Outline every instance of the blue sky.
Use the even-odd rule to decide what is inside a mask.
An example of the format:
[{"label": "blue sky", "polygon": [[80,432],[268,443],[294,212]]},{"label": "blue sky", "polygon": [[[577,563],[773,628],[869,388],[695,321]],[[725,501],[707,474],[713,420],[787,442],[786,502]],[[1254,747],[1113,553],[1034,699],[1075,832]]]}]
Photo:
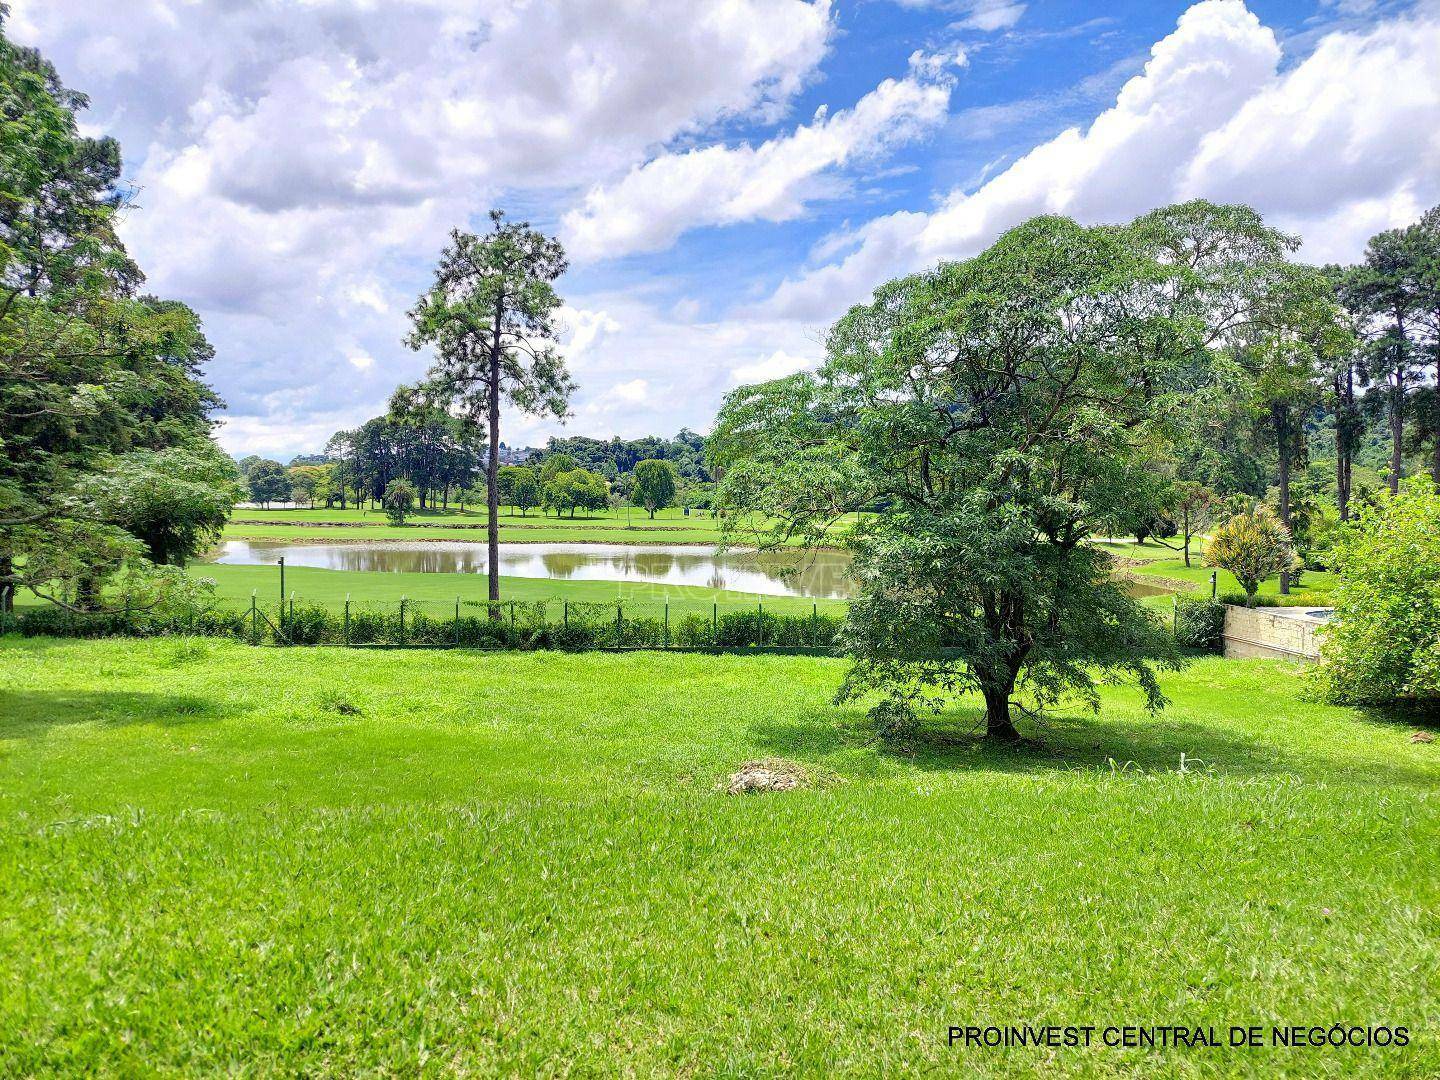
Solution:
[{"label": "blue sky", "polygon": [[[230,405],[219,437],[229,450],[290,457],[381,411],[392,387],[422,375],[427,359],[402,347],[406,314],[450,228],[479,222],[494,204],[559,234],[573,255],[563,283],[565,346],[580,389],[567,431],[603,437],[705,428],[728,389],[818,363],[826,325],[885,278],[980,250],[1002,230],[1037,212],[1066,213],[1085,221],[1124,220],[1160,203],[1197,196],[1250,203],[1303,238],[1302,258],[1353,260],[1372,231],[1407,221],[1440,198],[1440,5],[1377,0],[1076,3],[1006,0],[636,0],[421,0],[222,3],[132,0],[115,19],[98,18],[92,0],[17,0],[9,32],[47,52],[69,84],[92,96],[85,126],[120,137],[138,197],[122,228],[156,291],[193,304],[218,350],[210,376]],[[559,427],[507,416],[508,442],[538,443]]]}]

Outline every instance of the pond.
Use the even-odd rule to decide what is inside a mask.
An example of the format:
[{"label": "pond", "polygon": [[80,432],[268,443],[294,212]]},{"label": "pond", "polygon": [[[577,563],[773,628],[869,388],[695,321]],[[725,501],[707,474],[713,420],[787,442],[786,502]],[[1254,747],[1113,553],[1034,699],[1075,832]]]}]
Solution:
[{"label": "pond", "polygon": [[[698,586],[762,594],[841,600],[852,595],[848,552],[822,551],[803,556],[780,553],[735,552],[718,556],[709,546],[536,543],[501,543],[498,550],[502,575],[540,579],[617,581]],[[283,555],[287,565],[358,571],[485,574],[488,566],[485,544],[448,541],[423,542],[293,543],[227,540],[208,561],[234,565],[275,564]],[[800,567],[793,576],[782,573],[785,568]]]},{"label": "pond", "polygon": [[[539,543],[503,543],[499,546],[501,574],[508,576],[560,580],[588,580],[698,586],[768,595],[844,600],[853,595],[849,552],[821,551],[806,554],[735,552],[719,555],[709,546]],[[271,541],[230,540],[224,542],[208,561],[234,565],[274,565],[283,555],[287,565],[358,571],[484,574],[488,566],[485,544],[451,541],[418,542],[290,543]],[[1170,592],[1161,586],[1124,579],[1125,591],[1138,598]],[[794,574],[783,573],[787,567],[799,567]]]}]

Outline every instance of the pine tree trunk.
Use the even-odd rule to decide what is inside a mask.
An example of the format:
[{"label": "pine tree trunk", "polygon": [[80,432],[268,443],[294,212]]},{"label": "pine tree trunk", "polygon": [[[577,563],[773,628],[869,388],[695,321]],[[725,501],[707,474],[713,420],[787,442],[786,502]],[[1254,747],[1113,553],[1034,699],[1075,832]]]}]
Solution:
[{"label": "pine tree trunk", "polygon": [[[1277,445],[1279,501],[1280,518],[1287,530],[1291,530],[1290,469],[1290,441],[1289,418],[1284,406],[1272,405],[1272,417]],[[1279,590],[1282,595],[1288,595],[1290,591],[1289,582],[1289,569],[1280,571],[1279,582]]]},{"label": "pine tree trunk", "polygon": [[[488,600],[495,601],[500,600],[498,541],[499,494],[498,487],[500,427],[500,387],[501,319],[503,312],[503,294],[497,298],[489,363],[487,395],[488,437],[486,476],[488,535],[487,539],[488,573]],[[499,607],[491,606],[490,617],[497,620],[501,617]]]},{"label": "pine tree trunk", "polygon": [[1353,408],[1354,404],[1353,367],[1347,364],[1342,382],[1337,376],[1336,387],[1338,404],[1336,430],[1336,459],[1337,507],[1341,522],[1348,521],[1350,516],[1349,502],[1351,487],[1353,447]]},{"label": "pine tree trunk", "polygon": [[1403,466],[1404,379],[1403,373],[1397,372],[1393,377],[1394,381],[1391,392],[1390,423],[1392,442],[1391,464],[1389,479],[1389,488],[1392,494],[1398,493],[1399,483]]},{"label": "pine tree trunk", "polygon": [[[1440,343],[1437,343],[1435,368],[1436,374],[1435,405],[1433,409],[1433,417],[1434,429],[1432,433],[1434,441],[1432,449],[1432,464],[1431,469],[1432,481],[1440,489]],[[1437,335],[1440,335],[1440,313],[1437,313]]]}]

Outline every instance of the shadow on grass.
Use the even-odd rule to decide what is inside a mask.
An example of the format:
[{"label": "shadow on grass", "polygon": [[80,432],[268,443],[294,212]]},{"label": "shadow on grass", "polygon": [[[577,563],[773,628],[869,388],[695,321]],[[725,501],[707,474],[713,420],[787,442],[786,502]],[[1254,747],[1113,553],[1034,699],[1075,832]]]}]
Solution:
[{"label": "shadow on grass", "polygon": [[1438,785],[1435,772],[1405,764],[1334,758],[1306,748],[1293,749],[1190,721],[1164,718],[1126,722],[1084,714],[1047,714],[1038,719],[1016,718],[1026,742],[1018,746],[991,744],[982,739],[983,709],[951,709],[922,723],[918,731],[903,740],[880,740],[865,714],[851,710],[817,710],[797,721],[759,724],[753,729],[758,742],[774,755],[805,760],[863,747],[896,764],[923,771],[963,770],[1023,774],[1078,770],[1176,773],[1183,765],[1188,772],[1247,777],[1283,775],[1333,779],[1382,786],[1397,784],[1433,789]]},{"label": "shadow on grass", "polygon": [[0,738],[11,739],[41,737],[54,728],[93,722],[105,727],[152,725],[169,728],[216,721],[232,714],[233,710],[210,699],[196,696],[132,692],[16,691],[0,690]]}]

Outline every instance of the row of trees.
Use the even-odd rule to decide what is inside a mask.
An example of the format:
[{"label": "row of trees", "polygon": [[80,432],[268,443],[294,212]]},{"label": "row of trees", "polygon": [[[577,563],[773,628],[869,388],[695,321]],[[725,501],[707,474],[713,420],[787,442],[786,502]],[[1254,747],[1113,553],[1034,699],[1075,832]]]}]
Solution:
[{"label": "row of trees", "polygon": [[601,474],[610,482],[615,483],[632,473],[641,462],[660,459],[669,463],[682,484],[698,485],[712,483],[714,479],[705,462],[703,437],[686,427],[670,440],[653,435],[627,441],[616,437],[609,440],[601,440],[580,436],[550,438],[540,456],[541,462],[553,456],[562,454],[579,466]]},{"label": "row of trees", "polygon": [[[1323,508],[1297,500],[1294,481],[1311,437],[1327,431],[1336,454],[1334,518],[1352,516],[1354,462],[1371,414],[1383,410],[1392,432],[1389,487],[1396,487],[1414,445],[1432,437],[1422,423],[1435,393],[1417,378],[1420,357],[1439,359],[1432,322],[1437,215],[1374,239],[1361,267],[1319,269],[1291,261],[1299,241],[1270,227],[1250,208],[1195,202],[1160,209],[1123,226],[1084,227],[1064,218],[1037,218],[1012,230],[977,257],[887,283],[835,324],[821,370],[738,390],[727,396],[708,446],[710,466],[723,472],[718,498],[726,529],[753,539],[754,521],[770,522],[767,543],[821,542],[842,514],[869,511],[854,541],[859,587],[842,638],[853,661],[841,698],[880,693],[876,716],[887,724],[911,723],[918,709],[966,689],[984,696],[990,736],[1015,739],[1010,703],[1020,693],[1041,706],[1071,692],[1094,701],[1096,678],[1133,677],[1155,708],[1164,703],[1154,672],[1177,661],[1161,628],[1111,579],[1109,557],[1087,540],[1104,535],[1181,536],[1181,545],[1268,494],[1275,503],[1274,535],[1305,533]],[[1262,512],[1251,516],[1251,531],[1270,528]]]},{"label": "row of trees", "polygon": [[[1440,374],[1440,210],[1432,210],[1413,225],[1373,236],[1360,265],[1319,269],[1277,262],[1268,286],[1272,307],[1255,313],[1264,335],[1225,344],[1228,378],[1195,389],[1189,437],[1157,461],[1150,480],[1155,496],[1121,511],[1109,529],[1143,538],[1175,535],[1189,565],[1192,538],[1261,499],[1269,500],[1304,565],[1324,566],[1338,525],[1351,519],[1356,499],[1371,500],[1382,485],[1394,492],[1403,476],[1424,467],[1440,479],[1440,420],[1435,387],[1423,373]],[[1290,252],[1296,241],[1275,233],[1275,251]],[[1281,592],[1289,590],[1289,572],[1281,575]]]},{"label": "row of trees", "polygon": [[200,376],[212,353],[195,313],[183,304],[146,294],[143,275],[116,234],[116,221],[127,206],[119,146],[113,139],[82,136],[76,116],[87,100],[64,86],[53,68],[37,51],[16,46],[4,35],[5,8],[0,10],[0,359],[0,611],[9,611],[18,587],[74,608],[100,607],[107,580],[126,595],[114,599],[131,607],[155,605],[187,584],[174,568],[212,543],[240,492],[235,467],[211,439],[211,414],[222,405]]}]

